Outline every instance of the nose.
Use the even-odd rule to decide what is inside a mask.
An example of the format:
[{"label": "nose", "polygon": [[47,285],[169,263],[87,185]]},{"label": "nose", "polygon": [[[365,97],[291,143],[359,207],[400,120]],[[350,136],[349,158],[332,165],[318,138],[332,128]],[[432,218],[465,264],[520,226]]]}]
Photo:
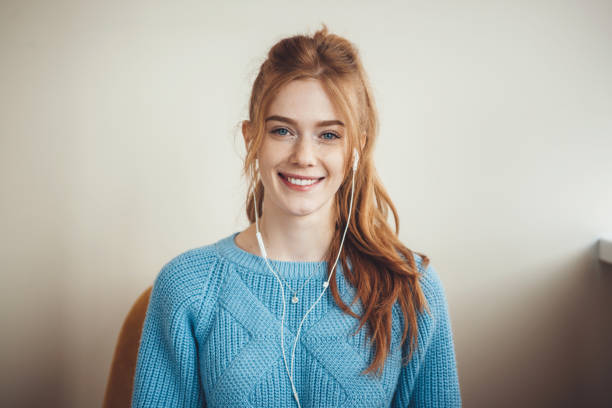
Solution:
[{"label": "nose", "polygon": [[299,137],[297,142],[294,144],[294,148],[291,157],[291,163],[297,166],[302,167],[310,167],[316,165],[316,155],[314,143],[312,142],[311,138],[307,137]]}]

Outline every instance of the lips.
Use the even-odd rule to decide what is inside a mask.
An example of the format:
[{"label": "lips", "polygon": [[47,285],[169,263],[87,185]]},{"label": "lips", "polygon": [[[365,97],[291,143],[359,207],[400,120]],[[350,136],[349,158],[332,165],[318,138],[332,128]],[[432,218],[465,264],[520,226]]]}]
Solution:
[{"label": "lips", "polygon": [[321,182],[325,177],[312,177],[299,175],[288,173],[280,173],[279,171],[278,175],[285,185],[294,190],[301,191],[307,191],[313,188]]},{"label": "lips", "polygon": [[306,176],[289,173],[283,173],[279,172],[278,174],[282,177],[285,178],[289,178],[309,180],[319,180],[324,178],[325,177]]}]

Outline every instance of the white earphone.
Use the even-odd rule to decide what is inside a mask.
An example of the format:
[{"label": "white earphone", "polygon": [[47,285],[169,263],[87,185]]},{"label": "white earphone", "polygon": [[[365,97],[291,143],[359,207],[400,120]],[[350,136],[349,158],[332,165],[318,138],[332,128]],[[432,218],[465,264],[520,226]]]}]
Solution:
[{"label": "white earphone", "polygon": [[[356,147],[353,151],[353,158],[351,192],[349,208],[349,212],[346,225],[342,237],[338,253],[337,255],[328,280],[323,282],[323,290],[317,299],[305,314],[300,323],[292,349],[291,370],[287,364],[284,346],[284,330],[285,308],[286,307],[283,284],[274,270],[269,263],[262,236],[259,230],[258,221],[258,211],[254,188],[252,192],[254,200],[256,235],[261,255],[264,259],[267,266],[276,278],[280,285],[283,302],[283,313],[281,321],[281,345],[284,364],[289,377],[292,389],[293,395],[299,408],[301,407],[293,379],[293,366],[295,354],[295,350],[299,337],[302,325],[306,318],[323,296],[335,271],[343,245],[350,221],[352,210],[354,191],[354,186],[355,174],[358,168],[359,156]],[[257,158],[256,161],[256,168],[257,174],[259,168]]]}]

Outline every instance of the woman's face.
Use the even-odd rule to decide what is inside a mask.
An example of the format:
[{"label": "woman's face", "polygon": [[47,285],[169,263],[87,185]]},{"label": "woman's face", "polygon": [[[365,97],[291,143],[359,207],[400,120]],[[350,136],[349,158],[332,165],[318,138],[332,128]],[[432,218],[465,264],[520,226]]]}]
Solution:
[{"label": "woman's face", "polygon": [[346,153],[346,146],[344,121],[339,115],[321,83],[316,79],[293,80],[284,86],[272,102],[265,117],[265,135],[258,155],[260,174],[265,190],[264,195],[264,214],[271,215],[275,213],[287,216],[305,216],[313,214],[322,217],[330,217],[333,206],[333,199],[342,182]]}]

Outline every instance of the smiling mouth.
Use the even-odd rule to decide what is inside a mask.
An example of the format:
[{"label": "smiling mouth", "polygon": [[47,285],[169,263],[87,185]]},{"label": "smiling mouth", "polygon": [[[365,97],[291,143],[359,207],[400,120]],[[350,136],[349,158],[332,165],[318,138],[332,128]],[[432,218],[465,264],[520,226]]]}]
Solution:
[{"label": "smiling mouth", "polygon": [[298,187],[305,187],[310,186],[316,184],[325,178],[325,177],[314,178],[294,175],[286,175],[279,172],[278,174],[281,178],[287,184]]}]

